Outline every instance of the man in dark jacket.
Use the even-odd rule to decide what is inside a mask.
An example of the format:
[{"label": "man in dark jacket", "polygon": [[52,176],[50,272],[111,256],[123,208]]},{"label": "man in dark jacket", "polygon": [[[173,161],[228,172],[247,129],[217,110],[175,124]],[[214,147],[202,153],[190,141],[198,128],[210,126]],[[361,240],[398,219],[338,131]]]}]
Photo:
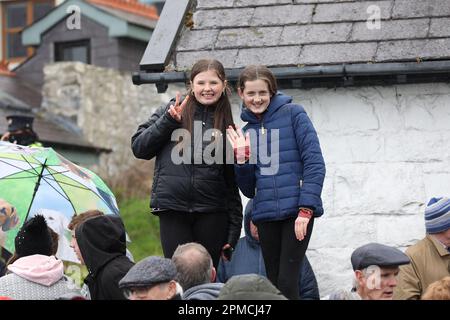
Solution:
[{"label": "man in dark jacket", "polygon": [[[244,223],[245,236],[239,239],[230,261],[225,261],[221,259],[217,271],[217,281],[225,283],[232,277],[236,275],[256,273],[255,274],[266,276],[266,271],[257,233],[257,228],[251,221],[251,216],[252,200],[250,200],[245,208]],[[299,297],[303,300],[319,300],[320,298],[318,286],[314,272],[306,256],[304,257],[299,273]]]},{"label": "man in dark jacket", "polygon": [[130,261],[126,255],[126,241],[125,228],[122,221],[119,216],[111,215],[104,215],[95,217],[87,220],[77,226],[75,231],[77,247],[74,250],[79,250],[80,260],[86,264],[89,273],[84,282],[88,285],[90,294],[92,300],[124,300],[126,299],[122,291],[119,287],[119,282],[127,273],[134,264]]}]

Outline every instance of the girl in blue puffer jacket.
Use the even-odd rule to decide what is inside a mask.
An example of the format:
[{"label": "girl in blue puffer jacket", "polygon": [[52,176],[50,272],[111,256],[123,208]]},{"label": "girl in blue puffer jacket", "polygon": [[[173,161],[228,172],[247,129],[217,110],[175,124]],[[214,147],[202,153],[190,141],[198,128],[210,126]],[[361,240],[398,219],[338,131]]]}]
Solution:
[{"label": "girl in blue puffer jacket", "polygon": [[292,103],[292,98],[277,91],[276,79],[268,67],[252,65],[247,67],[241,72],[238,82],[238,93],[243,102],[243,110],[240,118],[248,124],[243,129],[228,127],[227,136],[233,148],[236,160],[235,169],[237,184],[244,195],[253,199],[252,220],[258,227],[261,246],[268,278],[288,299],[299,299],[298,271],[309,242],[315,217],[323,215],[321,194],[325,173],[325,166],[317,134],[310,120],[302,106]]}]

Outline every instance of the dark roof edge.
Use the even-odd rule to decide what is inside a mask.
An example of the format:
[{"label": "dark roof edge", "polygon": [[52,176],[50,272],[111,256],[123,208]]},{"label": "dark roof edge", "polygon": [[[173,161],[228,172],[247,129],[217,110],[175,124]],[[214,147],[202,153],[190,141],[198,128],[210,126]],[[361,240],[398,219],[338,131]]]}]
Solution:
[{"label": "dark roof edge", "polygon": [[[450,60],[441,60],[437,61],[378,63],[350,64],[316,66],[294,67],[282,67],[270,68],[279,82],[281,88],[303,88],[326,87],[353,86],[380,85],[433,82],[450,82]],[[169,83],[185,83],[188,79],[188,72],[179,72],[169,72],[157,73],[137,72],[133,74],[132,79],[135,85],[154,83],[158,89],[158,93],[165,93]],[[233,83],[237,81],[240,72],[243,68],[226,69],[228,81]]]},{"label": "dark roof edge", "polygon": [[83,151],[91,151],[97,154],[105,153],[109,153],[113,150],[109,148],[100,147],[92,145],[91,146],[87,145],[75,144],[71,143],[69,144],[62,142],[58,141],[54,141],[50,139],[39,139],[40,143],[41,142],[45,145],[57,146],[65,148],[65,149]]},{"label": "dark roof edge", "polygon": [[140,69],[152,72],[158,72],[163,71],[169,60],[172,51],[184,23],[185,16],[192,3],[192,0],[166,0],[162,12],[141,60],[140,63]]}]

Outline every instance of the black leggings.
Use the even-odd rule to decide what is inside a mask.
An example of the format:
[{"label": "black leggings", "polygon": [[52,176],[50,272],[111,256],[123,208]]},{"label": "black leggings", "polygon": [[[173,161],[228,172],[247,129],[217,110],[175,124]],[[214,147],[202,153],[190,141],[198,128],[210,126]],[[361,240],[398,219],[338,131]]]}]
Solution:
[{"label": "black leggings", "polygon": [[296,216],[285,220],[261,222],[257,224],[260,243],[265,264],[268,279],[290,300],[299,300],[299,271],[302,260],[305,255],[312,232],[314,221],[314,217],[309,221],[305,238],[301,241],[297,240],[294,229]]},{"label": "black leggings", "polygon": [[196,242],[202,244],[210,254],[212,258],[214,266],[216,269],[220,258],[221,249],[226,244],[228,233],[228,215],[225,213],[195,213],[168,211],[159,214],[160,222],[160,235],[163,252],[166,258],[171,258],[178,245],[190,242]]}]

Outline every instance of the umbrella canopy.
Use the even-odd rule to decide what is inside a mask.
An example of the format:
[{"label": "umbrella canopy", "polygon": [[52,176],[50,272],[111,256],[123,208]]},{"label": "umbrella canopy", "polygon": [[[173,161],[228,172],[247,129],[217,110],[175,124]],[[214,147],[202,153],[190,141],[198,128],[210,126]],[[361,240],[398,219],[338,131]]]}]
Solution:
[{"label": "umbrella canopy", "polygon": [[[5,220],[1,227],[3,234],[3,241],[0,245],[12,252],[14,251],[14,239],[23,222],[37,213],[47,210],[51,210],[53,216],[57,213],[62,214],[61,221],[68,222],[74,214],[96,209],[108,214],[118,214],[119,212],[114,195],[104,182],[94,173],[71,162],[66,159],[51,148],[33,147],[27,147],[0,141],[0,198],[10,204],[12,208],[4,208],[5,216],[0,207],[0,225]],[[1,216],[7,217],[2,221]]]}]

